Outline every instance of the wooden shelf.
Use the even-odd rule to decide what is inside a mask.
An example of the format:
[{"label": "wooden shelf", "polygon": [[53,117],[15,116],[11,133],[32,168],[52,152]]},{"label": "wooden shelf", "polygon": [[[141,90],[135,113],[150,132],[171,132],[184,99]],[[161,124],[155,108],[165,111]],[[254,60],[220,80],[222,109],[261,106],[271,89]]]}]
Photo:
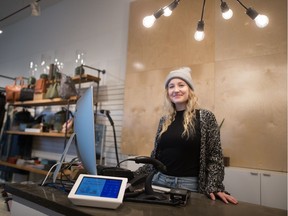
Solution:
[{"label": "wooden shelf", "polygon": [[72,77],[72,79],[77,85],[79,82],[83,83],[88,82],[94,82],[99,83],[101,79],[98,77],[93,76],[88,74],[84,74],[82,75],[81,76],[81,81],[80,81],[80,77],[79,75],[77,76]]},{"label": "wooden shelf", "polygon": [[23,101],[24,102],[19,101],[11,103],[10,104],[10,105],[17,106],[21,106],[25,107],[30,106],[43,106],[60,105],[67,105],[68,103],[71,104],[75,104],[77,100],[77,96],[72,96],[74,97],[70,97],[70,99],[66,100],[60,98],[46,99],[39,100]]},{"label": "wooden shelf", "polygon": [[13,164],[8,162],[2,161],[0,159],[0,165],[1,165],[14,168],[27,171],[39,174],[46,175],[47,175],[48,171],[38,169],[31,167],[27,165],[25,165]]},{"label": "wooden shelf", "polygon": [[[24,101],[18,101],[11,103],[9,103],[9,105],[16,106],[28,107],[33,106],[44,106],[61,105],[74,104],[76,103],[78,98],[77,96],[73,96],[66,100],[61,98],[45,99],[38,100]],[[76,85],[77,84],[79,83],[94,82],[99,83],[100,79],[101,78],[97,77],[87,74],[84,74],[80,76],[76,76],[72,77],[72,79]]]},{"label": "wooden shelf", "polygon": [[[65,138],[65,134],[63,133],[47,132],[42,132],[38,133],[36,132],[32,132],[16,131],[6,131],[7,134],[22,135],[26,135],[39,136],[52,137],[56,137]],[[67,134],[67,137],[70,137],[71,134]]]}]

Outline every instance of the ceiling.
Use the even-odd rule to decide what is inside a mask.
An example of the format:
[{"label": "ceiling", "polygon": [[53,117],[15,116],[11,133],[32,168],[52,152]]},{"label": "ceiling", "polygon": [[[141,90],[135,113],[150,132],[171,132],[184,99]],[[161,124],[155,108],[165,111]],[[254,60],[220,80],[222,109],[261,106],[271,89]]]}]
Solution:
[{"label": "ceiling", "polygon": [[[31,10],[30,3],[34,1],[32,0],[0,0],[0,28],[3,28],[29,16],[31,16]],[[57,3],[62,0],[38,0],[38,2],[40,6],[40,11],[44,10],[48,7]],[[12,15],[12,14],[16,12],[18,12],[16,14]],[[26,9],[22,9],[24,8],[29,5]]]}]

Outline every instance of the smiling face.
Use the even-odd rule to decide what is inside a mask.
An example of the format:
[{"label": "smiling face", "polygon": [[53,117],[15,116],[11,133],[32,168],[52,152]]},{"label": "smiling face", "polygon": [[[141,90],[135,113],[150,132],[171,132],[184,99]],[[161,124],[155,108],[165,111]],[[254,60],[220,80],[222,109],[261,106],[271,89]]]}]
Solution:
[{"label": "smiling face", "polygon": [[187,107],[186,106],[188,99],[189,91],[189,87],[186,82],[181,79],[177,78],[174,78],[173,80],[172,78],[168,84],[167,89],[168,95],[172,103],[174,103],[177,111],[183,110]]}]

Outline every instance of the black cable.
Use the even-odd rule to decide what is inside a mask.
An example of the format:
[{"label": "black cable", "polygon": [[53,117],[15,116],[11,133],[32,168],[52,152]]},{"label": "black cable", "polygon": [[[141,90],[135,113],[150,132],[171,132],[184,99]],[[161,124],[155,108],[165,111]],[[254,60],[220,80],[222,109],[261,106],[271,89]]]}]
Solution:
[{"label": "black cable", "polygon": [[202,10],[201,17],[201,21],[203,21],[204,12],[206,0],[203,0]]},{"label": "black cable", "polygon": [[120,167],[119,160],[118,151],[117,147],[116,134],[115,127],[113,123],[112,129],[113,128],[114,142],[115,151],[117,164],[117,167]]},{"label": "black cable", "polygon": [[113,130],[114,142],[115,151],[117,164],[117,165],[115,166],[120,167],[118,152],[117,144],[116,133],[114,123],[110,115],[110,111],[108,110],[100,110],[100,113],[105,114],[107,117],[111,125]]},{"label": "black cable", "polygon": [[239,4],[247,10],[249,9],[241,2],[239,1],[241,0],[236,0]]}]

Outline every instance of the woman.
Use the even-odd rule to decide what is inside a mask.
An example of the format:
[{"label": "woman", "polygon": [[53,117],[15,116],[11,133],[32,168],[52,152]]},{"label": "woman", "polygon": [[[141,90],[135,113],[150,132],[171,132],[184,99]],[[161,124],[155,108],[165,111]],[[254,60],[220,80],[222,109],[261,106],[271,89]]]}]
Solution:
[{"label": "woman", "polygon": [[[239,202],[224,190],[224,186],[222,182],[224,178],[224,169],[223,158],[220,140],[220,135],[219,128],[213,113],[204,109],[196,109],[197,105],[197,98],[194,92],[194,87],[191,76],[191,68],[185,67],[170,72],[167,77],[165,82],[166,98],[165,102],[166,114],[161,118],[155,140],[154,148],[150,156],[159,160],[166,166],[167,170],[165,173],[157,172],[154,176],[152,182],[153,184],[166,187],[186,189],[190,191],[199,192],[205,194],[213,200],[220,198],[223,202],[236,204]],[[136,170],[135,175],[152,172],[154,168],[150,165],[145,165]]]}]

